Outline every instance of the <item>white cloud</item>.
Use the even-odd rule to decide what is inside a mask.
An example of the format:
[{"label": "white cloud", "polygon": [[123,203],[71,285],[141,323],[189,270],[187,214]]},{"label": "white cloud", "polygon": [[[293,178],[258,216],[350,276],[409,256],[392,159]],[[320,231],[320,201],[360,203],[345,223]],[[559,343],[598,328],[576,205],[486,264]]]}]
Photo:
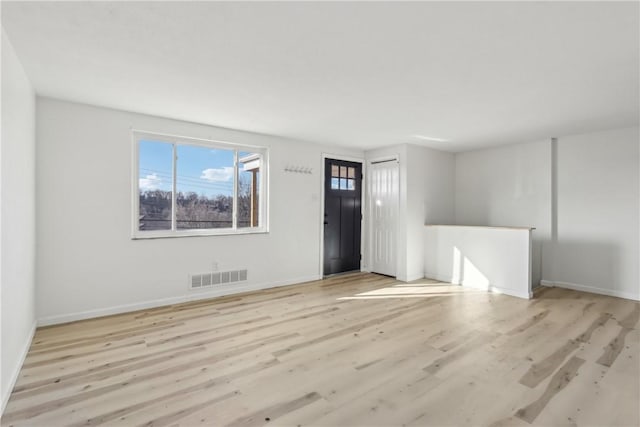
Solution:
[{"label": "white cloud", "polygon": [[155,173],[151,173],[153,174],[149,174],[144,178],[139,178],[139,189],[143,191],[147,191],[159,189],[162,183],[162,179]]},{"label": "white cloud", "polygon": [[207,181],[212,182],[227,182],[232,180],[234,172],[234,167],[223,167],[221,168],[211,168],[203,170],[200,178]]}]

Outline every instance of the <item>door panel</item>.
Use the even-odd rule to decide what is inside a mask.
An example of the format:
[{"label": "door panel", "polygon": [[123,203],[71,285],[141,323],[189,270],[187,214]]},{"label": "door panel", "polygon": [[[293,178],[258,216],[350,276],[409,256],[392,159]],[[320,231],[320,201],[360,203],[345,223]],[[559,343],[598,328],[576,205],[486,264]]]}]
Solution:
[{"label": "door panel", "polygon": [[[338,258],[340,257],[340,221],[334,221],[333,218],[340,218],[341,212],[341,198],[325,198],[325,236],[324,240],[325,256],[325,261]],[[332,221],[328,221],[330,217]]]},{"label": "door panel", "polygon": [[343,197],[341,198],[340,227],[341,227],[340,250],[342,257],[354,257],[360,255],[358,244],[358,252],[356,255],[356,246],[354,241],[355,237],[356,220],[355,216],[360,214],[359,210],[356,211],[355,202],[353,198]]},{"label": "door panel", "polygon": [[361,255],[361,224],[362,164],[333,159],[325,159],[325,196],[324,219],[324,259],[323,274],[327,275],[360,269]]},{"label": "door panel", "polygon": [[368,176],[370,224],[369,240],[371,247],[370,253],[371,257],[371,271],[396,277],[396,246],[399,200],[399,168],[396,160],[375,163],[370,164]]}]

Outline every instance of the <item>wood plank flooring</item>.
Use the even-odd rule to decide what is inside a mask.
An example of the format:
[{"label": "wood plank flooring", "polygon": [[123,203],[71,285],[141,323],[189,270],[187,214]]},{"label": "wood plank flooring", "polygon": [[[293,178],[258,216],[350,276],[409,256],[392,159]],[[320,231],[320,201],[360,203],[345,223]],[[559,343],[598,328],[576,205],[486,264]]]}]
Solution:
[{"label": "wood plank flooring", "polygon": [[38,329],[1,422],[3,426],[171,426],[175,425],[280,426],[432,426],[461,425],[520,426],[534,425],[639,426],[640,389],[639,302],[555,288],[545,288],[531,301],[468,289],[428,280],[404,283],[379,275],[357,273],[298,285],[171,306]]}]

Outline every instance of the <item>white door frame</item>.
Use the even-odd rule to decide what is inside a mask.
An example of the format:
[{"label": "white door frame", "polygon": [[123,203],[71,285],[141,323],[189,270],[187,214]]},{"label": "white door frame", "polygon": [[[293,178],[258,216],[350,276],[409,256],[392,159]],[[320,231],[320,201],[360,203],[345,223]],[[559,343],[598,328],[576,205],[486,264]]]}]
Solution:
[{"label": "white door frame", "polygon": [[[362,213],[361,230],[361,253],[365,253],[364,241],[366,222],[365,208],[366,204],[365,178],[366,176],[366,163],[364,158],[323,152],[321,155],[320,200],[319,218],[320,236],[319,276],[322,279],[324,276],[324,225],[325,191],[324,185],[325,181],[325,159],[329,158],[332,159],[354,162],[362,164],[361,199],[361,209]],[[368,271],[362,266],[365,261],[364,255],[361,260],[360,267],[361,271]]]}]

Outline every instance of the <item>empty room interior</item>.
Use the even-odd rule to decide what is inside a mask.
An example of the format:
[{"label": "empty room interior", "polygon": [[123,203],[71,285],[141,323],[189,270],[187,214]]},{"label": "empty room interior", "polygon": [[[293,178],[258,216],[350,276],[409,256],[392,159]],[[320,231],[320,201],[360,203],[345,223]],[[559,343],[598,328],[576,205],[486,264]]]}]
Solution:
[{"label": "empty room interior", "polygon": [[433,426],[640,426],[640,2],[380,2],[2,1],[0,193],[1,426]]}]

